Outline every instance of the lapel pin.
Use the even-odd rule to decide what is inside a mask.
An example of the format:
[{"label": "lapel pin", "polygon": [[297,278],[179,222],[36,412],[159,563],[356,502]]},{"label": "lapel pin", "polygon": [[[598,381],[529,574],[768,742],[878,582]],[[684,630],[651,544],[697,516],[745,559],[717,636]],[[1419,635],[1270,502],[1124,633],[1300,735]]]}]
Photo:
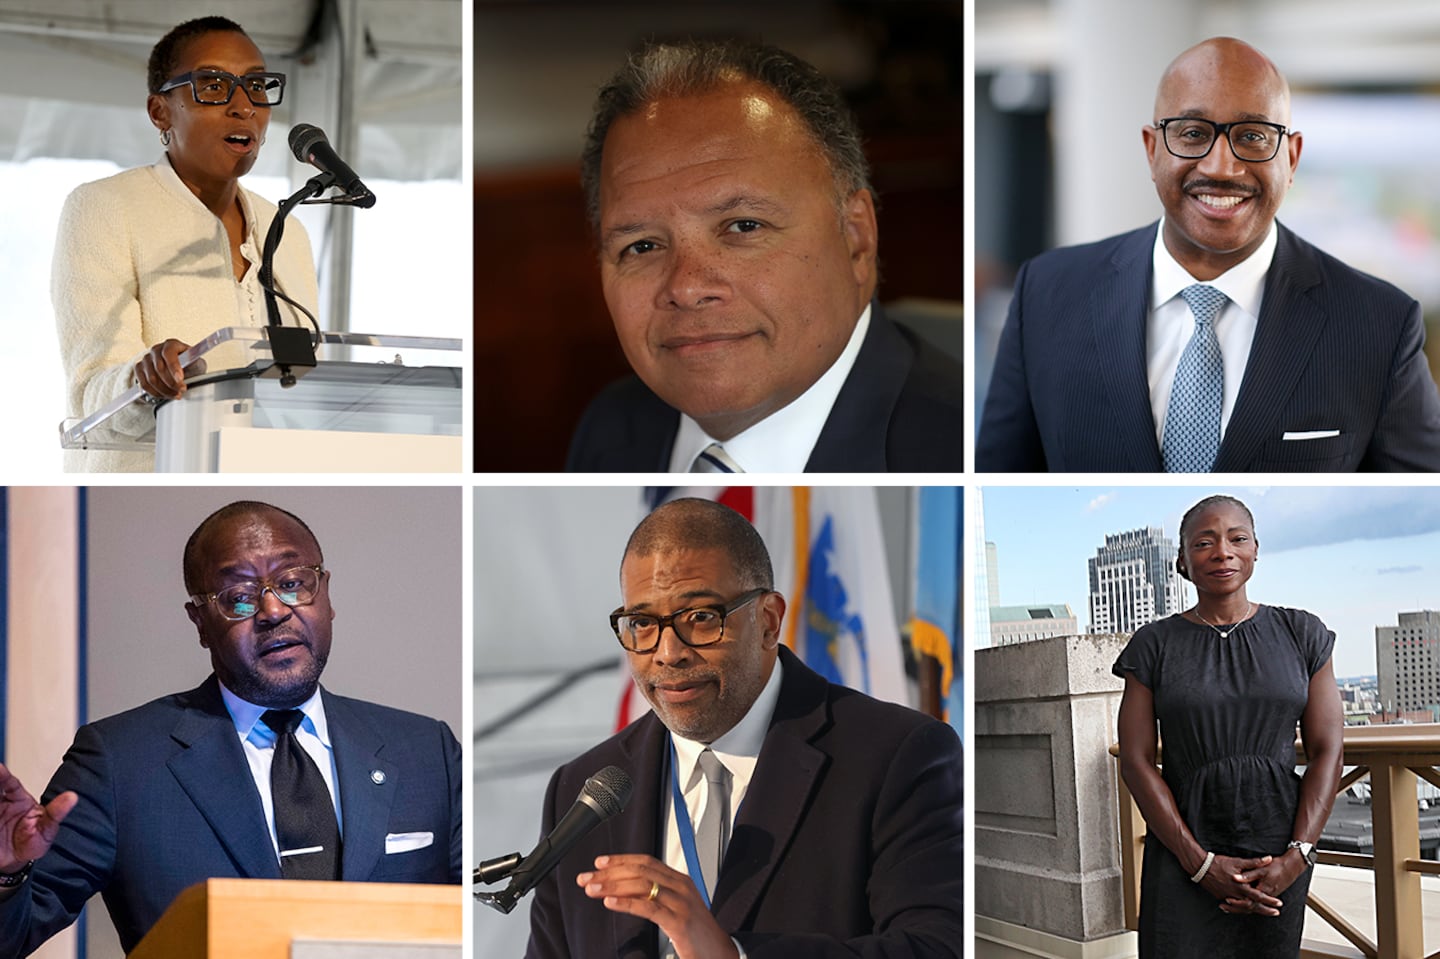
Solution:
[{"label": "lapel pin", "polygon": [[372,782],[378,785],[382,785],[386,779],[385,773],[379,769],[371,770],[370,777]]}]

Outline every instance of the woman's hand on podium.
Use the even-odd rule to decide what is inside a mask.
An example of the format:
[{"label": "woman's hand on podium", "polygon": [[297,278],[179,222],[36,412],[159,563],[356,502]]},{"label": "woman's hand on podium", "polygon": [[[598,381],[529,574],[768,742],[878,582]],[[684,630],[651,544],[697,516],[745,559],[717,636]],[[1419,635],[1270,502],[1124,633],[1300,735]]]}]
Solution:
[{"label": "woman's hand on podium", "polygon": [[183,396],[186,390],[185,377],[205,372],[205,364],[203,358],[182,369],[177,358],[191,346],[173,337],[153,346],[136,364],[134,372],[137,384],[147,396],[158,399],[174,399]]}]

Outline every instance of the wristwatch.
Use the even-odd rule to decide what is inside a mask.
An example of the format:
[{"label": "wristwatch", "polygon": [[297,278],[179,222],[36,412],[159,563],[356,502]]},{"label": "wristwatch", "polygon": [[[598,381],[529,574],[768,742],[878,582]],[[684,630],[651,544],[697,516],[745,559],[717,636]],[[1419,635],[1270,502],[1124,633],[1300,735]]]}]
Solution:
[{"label": "wristwatch", "polygon": [[25,882],[29,875],[34,864],[34,859],[25,864],[21,870],[15,873],[0,873],[0,888],[7,888],[19,886]]},{"label": "wristwatch", "polygon": [[1287,849],[1298,849],[1303,857],[1310,866],[1315,866],[1318,855],[1318,850],[1314,844],[1298,840],[1291,840],[1288,845]]}]

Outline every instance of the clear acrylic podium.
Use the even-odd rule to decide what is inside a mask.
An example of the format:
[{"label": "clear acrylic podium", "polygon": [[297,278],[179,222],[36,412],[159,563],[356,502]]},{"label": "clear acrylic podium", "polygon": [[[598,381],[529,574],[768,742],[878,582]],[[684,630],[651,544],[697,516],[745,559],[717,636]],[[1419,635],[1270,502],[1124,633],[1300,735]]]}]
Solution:
[{"label": "clear acrylic podium", "polygon": [[145,417],[141,391],[137,386],[89,415],[61,423],[61,446],[66,449],[154,450],[156,472],[458,472],[463,468],[461,342],[457,339],[347,333],[320,333],[316,367],[301,375],[295,386],[284,388],[276,376],[267,328],[221,328],[179,356],[182,367],[204,358],[207,371],[188,377],[185,397],[155,406],[153,429]]}]

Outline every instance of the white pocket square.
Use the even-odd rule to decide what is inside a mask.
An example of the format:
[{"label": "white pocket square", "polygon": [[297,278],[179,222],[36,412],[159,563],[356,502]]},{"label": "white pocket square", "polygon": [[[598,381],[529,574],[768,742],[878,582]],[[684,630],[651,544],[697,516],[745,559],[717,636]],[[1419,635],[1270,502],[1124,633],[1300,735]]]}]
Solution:
[{"label": "white pocket square", "polygon": [[385,855],[408,852],[424,848],[433,844],[433,832],[426,832],[387,834],[385,838]]},{"label": "white pocket square", "polygon": [[1341,434],[1339,429],[1331,429],[1327,430],[1293,431],[1285,431],[1282,436],[1282,441],[1299,441],[1320,439],[1337,437]]}]

